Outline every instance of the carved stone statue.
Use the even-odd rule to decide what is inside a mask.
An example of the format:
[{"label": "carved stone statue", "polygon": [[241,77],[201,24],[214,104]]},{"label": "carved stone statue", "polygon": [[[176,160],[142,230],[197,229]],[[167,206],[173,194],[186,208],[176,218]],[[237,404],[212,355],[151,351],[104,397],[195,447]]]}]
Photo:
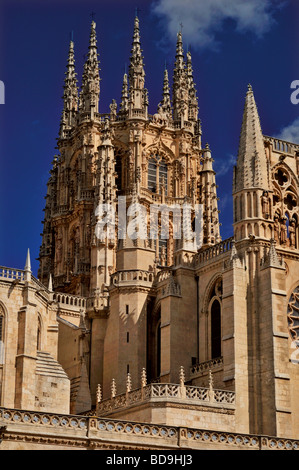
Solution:
[{"label": "carved stone statue", "polygon": [[296,226],[295,221],[293,218],[290,222],[289,231],[289,237],[290,247],[291,247],[295,248],[296,244]]},{"label": "carved stone statue", "polygon": [[262,197],[262,213],[264,218],[269,218],[269,202],[268,191],[264,191]]},{"label": "carved stone statue", "polygon": [[280,231],[279,220],[278,216],[274,216],[274,238],[277,243],[279,242],[280,236]]},{"label": "carved stone statue", "polygon": [[286,244],[287,242],[287,229],[286,222],[287,220],[285,216],[284,218],[283,216],[282,221],[280,228],[280,238],[281,244]]}]

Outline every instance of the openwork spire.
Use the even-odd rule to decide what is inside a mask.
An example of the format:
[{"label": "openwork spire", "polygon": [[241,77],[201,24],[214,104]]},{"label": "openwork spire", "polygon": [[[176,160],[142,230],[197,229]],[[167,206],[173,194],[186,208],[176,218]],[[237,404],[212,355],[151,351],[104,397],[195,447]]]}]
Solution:
[{"label": "openwork spire", "polygon": [[235,181],[235,190],[237,191],[246,188],[254,187],[267,188],[268,186],[268,180],[267,161],[264,144],[264,140],[257,108],[253,92],[251,85],[248,85],[248,89],[246,95],[240,139]]},{"label": "openwork spire", "polygon": [[189,99],[188,94],[188,79],[184,55],[182,38],[182,34],[180,31],[177,35],[176,53],[175,60],[173,75],[173,108],[174,120],[181,120],[183,126],[183,122],[188,120],[188,103]]},{"label": "openwork spire", "polygon": [[74,42],[70,40],[69,52],[68,57],[67,70],[65,73],[64,87],[63,100],[63,108],[61,120],[60,131],[60,137],[65,137],[65,131],[70,129],[74,125],[75,119],[75,114],[78,108],[78,98],[77,75],[75,69],[74,46]]},{"label": "openwork spire", "polygon": [[138,84],[134,82],[139,77],[138,85],[143,88],[144,81],[140,83],[140,77],[144,77],[143,62],[142,52],[140,43],[140,39],[139,20],[137,16],[135,18],[134,25],[133,40],[130,60],[129,73],[130,84],[131,86],[135,83],[136,86]]},{"label": "openwork spire", "polygon": [[80,111],[87,112],[98,112],[99,99],[100,93],[100,87],[99,64],[97,47],[96,30],[96,23],[92,20],[91,27],[90,37],[89,44],[89,50],[88,54],[87,59],[84,65],[84,69],[82,79],[82,86],[80,94],[80,103],[79,105]]},{"label": "openwork spire", "polygon": [[139,20],[136,15],[134,23],[134,29],[132,46],[129,69],[129,117],[138,117],[147,119],[148,97],[148,91],[144,88],[145,78],[144,66],[140,41]]}]

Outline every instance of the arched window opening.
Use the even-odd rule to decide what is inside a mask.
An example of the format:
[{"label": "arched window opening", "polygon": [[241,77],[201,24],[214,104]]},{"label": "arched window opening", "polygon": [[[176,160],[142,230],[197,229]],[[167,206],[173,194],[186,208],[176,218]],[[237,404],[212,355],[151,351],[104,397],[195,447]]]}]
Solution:
[{"label": "arched window opening", "polygon": [[148,166],[148,189],[153,192],[156,192],[157,188],[157,184],[156,180],[157,176],[157,163],[155,159],[153,158],[152,157],[149,161]]},{"label": "arched window opening", "polygon": [[37,351],[40,351],[41,349],[41,321],[39,316],[38,318],[37,335]]},{"label": "arched window opening", "polygon": [[211,359],[216,358],[221,356],[221,308],[220,303],[218,299],[215,299],[212,304],[211,309]]},{"label": "arched window opening", "polygon": [[165,194],[167,194],[168,177],[167,164],[165,159],[159,155],[152,155],[148,162],[148,189],[153,192],[161,194],[163,186]]}]

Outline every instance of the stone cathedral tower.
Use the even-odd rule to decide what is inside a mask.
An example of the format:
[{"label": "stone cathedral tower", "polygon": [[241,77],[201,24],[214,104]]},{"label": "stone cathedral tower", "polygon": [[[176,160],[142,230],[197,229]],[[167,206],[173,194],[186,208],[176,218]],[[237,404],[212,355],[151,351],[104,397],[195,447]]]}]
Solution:
[{"label": "stone cathedral tower", "polygon": [[[154,116],[148,115],[148,92],[145,86],[145,70],[142,55],[138,17],[135,17],[129,72],[124,75],[119,110],[115,100],[110,104],[110,114],[99,114],[100,80],[96,33],[96,25],[92,21],[88,56],[84,67],[81,89],[78,93],[75,69],[74,44],[70,44],[63,99],[63,108],[58,145],[59,155],[55,157],[49,181],[46,202],[43,238],[40,253],[40,279],[47,284],[51,274],[55,290],[89,298],[85,319],[91,329],[106,335],[99,349],[96,335],[91,332],[89,367],[93,370],[91,380],[94,395],[96,384],[103,381],[102,373],[106,378],[107,388],[114,376],[120,383],[128,371],[136,380],[141,368],[146,366],[152,379],[163,373],[170,379],[170,364],[158,364],[157,341],[162,341],[160,331],[156,331],[162,320],[160,311],[155,311],[157,288],[154,282],[157,271],[180,265],[180,260],[193,258],[194,251],[186,241],[173,238],[173,221],[171,215],[169,239],[133,239],[127,236],[120,240],[109,238],[102,240],[95,237],[98,204],[112,204],[118,210],[119,196],[125,197],[127,207],[133,203],[142,204],[149,217],[151,204],[183,207],[187,202],[192,207],[201,203],[204,208],[203,246],[208,247],[220,242],[216,187],[210,148],[201,144],[201,128],[198,116],[198,100],[193,76],[191,54],[184,55],[182,34],[178,33],[173,72],[172,101],[167,69],[161,77],[162,99]],[[185,360],[186,367],[191,356],[197,356],[191,345]],[[176,291],[176,283],[172,277],[169,289]],[[170,355],[170,350],[163,353],[163,358]],[[95,346],[97,353],[92,352]]]},{"label": "stone cathedral tower", "polygon": [[[79,87],[76,73],[74,42],[70,42],[63,94],[63,106],[56,154],[53,161],[47,190],[38,279],[31,274],[29,252],[24,271],[0,267],[0,424],[11,416],[9,434],[20,424],[37,433],[39,418],[44,430],[51,419],[65,446],[69,445],[66,435],[80,448],[93,440],[98,448],[126,440],[128,446],[182,446],[186,448],[272,447],[299,448],[299,276],[298,191],[299,145],[264,135],[252,87],[247,87],[237,160],[233,176],[233,223],[232,238],[221,240],[216,179],[210,145],[202,142],[199,105],[190,52],[184,55],[182,34],[178,32],[170,86],[168,69],[161,70],[161,99],[153,116],[148,112],[149,99],[140,37],[139,18],[135,16],[129,69],[120,80],[120,103],[112,100],[109,113],[100,113],[100,70],[95,21],[91,25],[89,47]],[[199,206],[202,210],[199,246],[194,241]],[[3,407],[32,410],[32,427],[28,423],[31,413],[2,412]],[[72,422],[67,429],[59,428],[57,415],[66,414],[60,423]],[[87,431],[88,443],[78,438]],[[48,443],[54,437],[50,426]],[[82,429],[71,430],[81,422]],[[82,416],[69,418],[68,413]]]}]

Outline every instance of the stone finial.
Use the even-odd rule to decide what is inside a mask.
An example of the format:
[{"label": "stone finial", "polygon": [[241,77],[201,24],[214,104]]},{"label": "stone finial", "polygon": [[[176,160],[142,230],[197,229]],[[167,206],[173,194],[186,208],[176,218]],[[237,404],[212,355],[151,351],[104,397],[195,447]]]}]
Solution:
[{"label": "stone finial", "polygon": [[111,388],[111,398],[114,398],[116,395],[116,382],[114,378],[112,379]]},{"label": "stone finial", "polygon": [[53,292],[53,287],[52,278],[52,274],[50,273],[49,277],[48,286],[48,290],[51,292]]},{"label": "stone finial", "polygon": [[146,370],[147,369],[143,368],[141,374],[141,388],[144,388],[147,384],[147,379]]},{"label": "stone finial", "polygon": [[275,245],[276,245],[276,241],[273,237],[270,240],[270,247],[268,252],[265,256],[261,263],[263,268],[270,267],[284,268],[284,264],[283,260],[279,258]]},{"label": "stone finial", "polygon": [[213,391],[214,390],[214,386],[213,375],[211,369],[209,369],[209,387],[210,391]]},{"label": "stone finial", "polygon": [[183,400],[184,399],[186,398],[186,394],[185,379],[185,373],[184,368],[182,365],[180,368],[179,378],[180,386],[180,392],[179,390],[180,396]]},{"label": "stone finial", "polygon": [[130,373],[127,374],[126,387],[126,391],[127,393],[131,392],[132,388],[132,384],[131,375]]},{"label": "stone finial", "polygon": [[208,393],[210,402],[213,402],[214,400],[215,395],[214,388],[214,384],[213,377],[211,369],[209,369],[209,389]]},{"label": "stone finial", "polygon": [[28,272],[31,272],[31,266],[30,251],[28,247],[27,253],[25,266],[24,270]]},{"label": "stone finial", "polygon": [[101,402],[102,400],[102,391],[100,383],[99,385],[98,383],[96,395],[97,404]]},{"label": "stone finial", "polygon": [[179,376],[180,384],[181,387],[184,387],[185,383],[185,373],[184,368],[182,365],[180,368],[180,372]]},{"label": "stone finial", "polygon": [[28,247],[26,261],[24,269],[25,273],[25,279],[26,281],[30,281],[31,279],[31,273],[32,275],[31,266],[30,251]]}]

